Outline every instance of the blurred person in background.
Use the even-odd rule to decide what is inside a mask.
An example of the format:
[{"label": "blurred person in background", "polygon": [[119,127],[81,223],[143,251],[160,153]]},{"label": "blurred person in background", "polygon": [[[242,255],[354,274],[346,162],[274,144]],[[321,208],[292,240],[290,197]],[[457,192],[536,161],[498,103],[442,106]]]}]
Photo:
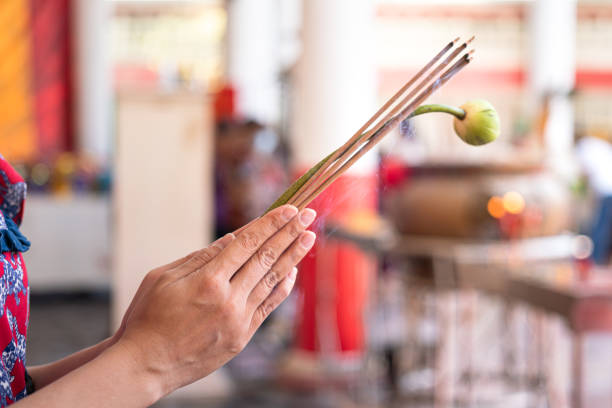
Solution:
[{"label": "blurred person in background", "polygon": [[[218,122],[216,136],[215,175],[215,190],[216,236],[220,237],[239,228],[250,220],[265,212],[267,208],[282,192],[284,187],[287,183],[286,171],[276,148],[278,144],[276,134],[270,129],[253,120],[225,120]],[[246,201],[243,197],[250,197]]]},{"label": "blurred person in background", "polygon": [[612,249],[612,177],[612,144],[600,137],[587,135],[580,137],[576,145],[576,156],[595,195],[596,205],[594,216],[590,232],[590,236],[594,244],[593,253],[593,260],[599,264],[605,264],[609,262]]},{"label": "blurred person in background", "polygon": [[315,234],[305,229],[313,222],[316,215],[312,209],[301,210],[287,204],[270,212],[233,234],[226,235],[209,246],[151,271],[142,282],[115,334],[98,344],[50,364],[26,368],[26,339],[29,310],[29,288],[26,268],[22,255],[31,245],[18,229],[24,214],[26,186],[22,178],[4,159],[0,157],[0,241],[3,270],[0,287],[0,336],[7,345],[0,356],[0,407],[15,403],[19,407],[137,407],[148,406],[175,390],[210,374],[240,352],[269,314],[287,297],[295,282],[297,271],[295,266],[314,244]]}]

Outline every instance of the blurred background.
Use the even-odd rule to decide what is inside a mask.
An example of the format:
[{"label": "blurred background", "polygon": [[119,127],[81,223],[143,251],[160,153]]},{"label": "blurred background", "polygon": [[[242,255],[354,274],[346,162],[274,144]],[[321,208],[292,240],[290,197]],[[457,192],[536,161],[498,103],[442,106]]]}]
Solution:
[{"label": "blurred background", "polygon": [[26,256],[32,292],[28,364],[52,361],[101,340],[113,332],[144,274],[154,267],[190,252],[260,215],[297,176],[346,141],[380,106],[452,38],[476,36],[474,61],[429,100],[457,106],[477,97],[491,101],[501,115],[502,133],[498,141],[478,149],[464,144],[454,135],[449,115],[432,114],[406,121],[316,201],[318,244],[302,263],[296,291],[268,320],[243,353],[221,370],[159,402],[161,407],[612,407],[612,69],[612,2],[607,0],[456,1],[392,0],[203,0],[199,1],[73,0],[13,0],[0,2],[0,43],[4,51],[0,71],[0,152],[24,174],[30,188],[22,231],[34,243]]}]

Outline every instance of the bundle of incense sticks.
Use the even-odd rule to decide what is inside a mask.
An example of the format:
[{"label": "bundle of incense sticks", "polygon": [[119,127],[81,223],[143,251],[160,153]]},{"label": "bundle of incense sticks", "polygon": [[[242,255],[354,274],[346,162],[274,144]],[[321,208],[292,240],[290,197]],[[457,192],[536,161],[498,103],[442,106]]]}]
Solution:
[{"label": "bundle of incense sticks", "polygon": [[270,206],[269,211],[283,204],[291,204],[296,206],[300,209],[304,208],[359,159],[370,150],[386,135],[404,120],[409,117],[424,101],[462,69],[471,61],[474,50],[461,54],[475,38],[473,37],[458,46],[459,38],[450,42],[375,113],[346,143],[318,163],[294,183]]}]

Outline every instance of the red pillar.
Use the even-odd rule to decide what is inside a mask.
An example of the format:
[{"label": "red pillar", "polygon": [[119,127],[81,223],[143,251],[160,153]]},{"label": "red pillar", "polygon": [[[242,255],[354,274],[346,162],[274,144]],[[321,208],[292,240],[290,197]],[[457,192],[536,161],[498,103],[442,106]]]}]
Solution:
[{"label": "red pillar", "polygon": [[[335,149],[343,145],[375,111],[376,99],[375,67],[371,58],[364,58],[372,49],[374,6],[373,0],[310,0],[302,2],[301,52],[295,72],[295,89],[292,106],[292,151],[297,170],[304,171]],[[352,212],[376,211],[376,153],[370,152],[359,160],[352,168],[334,183],[311,205],[318,213],[318,220],[313,228],[318,235],[316,246],[301,264],[298,285],[301,301],[296,320],[296,351],[312,352],[314,358],[336,352],[344,356],[364,351],[366,339],[364,316],[368,289],[374,270],[371,260],[351,245],[324,237],[324,224],[333,220],[350,218]]]},{"label": "red pillar", "polygon": [[376,176],[347,175],[340,178],[309,206],[317,211],[319,218],[313,228],[319,237],[315,246],[307,257],[301,262],[298,283],[300,294],[300,301],[296,332],[296,344],[298,349],[311,352],[344,353],[354,354],[364,351],[366,342],[366,331],[364,315],[367,302],[368,288],[374,276],[376,266],[371,258],[352,245],[325,238],[324,229],[326,223],[345,219],[355,212],[376,211],[377,205]]}]

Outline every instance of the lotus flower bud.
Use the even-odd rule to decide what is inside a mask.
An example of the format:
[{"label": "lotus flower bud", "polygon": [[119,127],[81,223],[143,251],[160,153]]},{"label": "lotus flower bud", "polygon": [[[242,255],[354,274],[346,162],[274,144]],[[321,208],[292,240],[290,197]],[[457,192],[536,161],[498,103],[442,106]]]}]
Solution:
[{"label": "lotus flower bud", "polygon": [[463,119],[454,118],[454,129],[457,135],[465,142],[471,145],[482,145],[493,141],[500,135],[500,121],[498,113],[492,105],[487,101],[479,99],[467,102],[460,107],[466,112]]}]

